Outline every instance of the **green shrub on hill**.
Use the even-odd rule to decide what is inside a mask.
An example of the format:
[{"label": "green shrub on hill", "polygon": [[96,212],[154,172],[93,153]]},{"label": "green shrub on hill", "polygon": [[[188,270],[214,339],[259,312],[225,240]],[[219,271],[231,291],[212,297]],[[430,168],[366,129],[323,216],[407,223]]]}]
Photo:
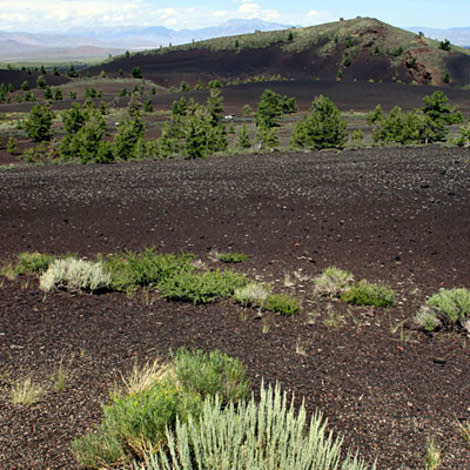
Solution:
[{"label": "green shrub on hill", "polygon": [[279,313],[286,316],[292,316],[300,312],[301,308],[300,301],[295,297],[285,294],[269,294],[266,299],[262,306],[264,308],[269,311]]}]

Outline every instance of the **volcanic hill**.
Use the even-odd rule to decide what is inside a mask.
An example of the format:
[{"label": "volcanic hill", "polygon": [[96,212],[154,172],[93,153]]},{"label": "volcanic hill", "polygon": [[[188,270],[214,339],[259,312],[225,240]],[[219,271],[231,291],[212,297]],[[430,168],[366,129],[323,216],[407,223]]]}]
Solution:
[{"label": "volcanic hill", "polygon": [[374,81],[463,86],[470,83],[470,51],[445,42],[441,42],[391,26],[376,19],[359,17],[351,20],[342,20],[317,26],[231,36],[125,55],[88,69],[93,76],[103,70],[109,76],[128,75],[138,66],[143,77],[165,86],[178,86],[183,79],[192,86],[200,79],[203,83],[213,79],[234,82],[275,77],[286,79],[305,79]]}]

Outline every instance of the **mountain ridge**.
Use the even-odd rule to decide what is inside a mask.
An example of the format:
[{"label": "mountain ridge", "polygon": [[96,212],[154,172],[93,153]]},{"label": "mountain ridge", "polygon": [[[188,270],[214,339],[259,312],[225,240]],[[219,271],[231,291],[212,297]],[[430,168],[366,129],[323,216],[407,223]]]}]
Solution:
[{"label": "mountain ridge", "polygon": [[[54,59],[58,58],[58,49],[63,57],[65,49],[77,49],[85,47],[93,47],[102,51],[94,55],[103,59],[107,58],[109,54],[113,55],[122,53],[126,50],[142,50],[156,48],[163,46],[174,45],[237,34],[246,34],[257,30],[268,31],[287,28],[291,26],[259,20],[243,20],[233,19],[216,26],[190,30],[191,29],[175,30],[160,26],[145,27],[131,26],[123,28],[108,28],[100,31],[88,30],[75,31],[71,30],[65,33],[43,33],[13,32],[0,31],[0,62],[15,62],[29,60],[36,60],[39,56]],[[71,51],[68,56],[73,58],[73,51]]]}]

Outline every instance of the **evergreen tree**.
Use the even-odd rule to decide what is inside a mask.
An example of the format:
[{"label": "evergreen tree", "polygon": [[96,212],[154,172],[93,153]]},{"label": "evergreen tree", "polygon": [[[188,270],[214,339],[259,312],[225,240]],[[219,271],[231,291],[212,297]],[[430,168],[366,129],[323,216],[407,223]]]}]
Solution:
[{"label": "evergreen tree", "polygon": [[39,104],[34,104],[24,123],[24,128],[29,137],[38,142],[50,140],[52,136],[52,122],[54,115],[48,106],[42,106]]},{"label": "evergreen tree", "polygon": [[313,102],[312,109],[312,113],[299,121],[296,125],[290,139],[291,145],[297,147],[314,149],[333,148],[343,148],[347,139],[347,124],[346,120],[342,118],[338,109],[330,99],[322,95]]},{"label": "evergreen tree", "polygon": [[54,100],[61,100],[63,99],[63,95],[61,90],[60,88],[56,88],[54,94]]},{"label": "evergreen tree", "polygon": [[95,109],[88,114],[86,120],[75,133],[66,135],[60,144],[60,149],[61,155],[65,158],[79,158],[83,164],[97,159],[101,149],[102,154],[105,152],[101,148],[105,132],[105,123],[103,117],[100,112]]},{"label": "evergreen tree", "polygon": [[47,84],[45,79],[43,75],[39,75],[39,77],[37,79],[37,87],[42,89],[46,87]]},{"label": "evergreen tree", "polygon": [[243,149],[251,148],[252,144],[248,130],[247,125],[245,124],[244,123],[240,130],[238,137],[238,146]]},{"label": "evergreen tree", "polygon": [[256,139],[261,149],[262,148],[275,148],[279,147],[279,139],[276,127],[275,128],[259,127],[256,135]]},{"label": "evergreen tree", "polygon": [[72,103],[71,107],[62,114],[62,121],[67,135],[71,136],[79,131],[82,126],[84,125],[88,118],[89,114],[88,110],[82,108],[79,103]]},{"label": "evergreen tree", "polygon": [[145,129],[139,113],[137,110],[130,118],[120,125],[113,141],[113,153],[116,159],[127,160],[135,157],[136,156],[135,152],[138,141],[144,136]]},{"label": "evergreen tree", "polygon": [[184,116],[187,114],[187,103],[186,98],[182,97],[178,100],[175,100],[172,105],[172,116],[177,116],[175,115]]},{"label": "evergreen tree", "polygon": [[256,121],[256,126],[259,127],[270,128],[279,126],[279,119],[282,114],[282,104],[280,95],[267,88],[261,96],[258,105],[255,117]]},{"label": "evergreen tree", "polygon": [[10,136],[7,142],[7,152],[12,155],[18,154],[17,143],[16,139],[12,136]]},{"label": "evergreen tree", "polygon": [[44,92],[44,98],[47,99],[51,99],[53,98],[52,91],[49,87],[46,86]]},{"label": "evergreen tree", "polygon": [[463,122],[463,115],[458,109],[458,107],[451,107],[448,103],[448,98],[442,91],[436,91],[430,95],[423,97],[424,105],[421,109],[424,114],[430,119],[430,127],[432,128],[432,132],[430,136],[430,142],[443,141],[445,140],[448,133],[447,126],[454,124]]}]

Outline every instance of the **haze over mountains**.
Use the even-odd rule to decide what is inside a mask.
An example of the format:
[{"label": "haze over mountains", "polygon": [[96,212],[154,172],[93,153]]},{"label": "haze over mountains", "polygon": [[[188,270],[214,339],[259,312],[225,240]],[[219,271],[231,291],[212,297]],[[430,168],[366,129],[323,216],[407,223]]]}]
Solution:
[{"label": "haze over mountains", "polygon": [[109,54],[114,55],[122,53],[127,50],[139,50],[157,48],[161,46],[174,45],[224,36],[250,33],[257,30],[264,31],[278,30],[287,28],[290,26],[254,19],[256,20],[231,20],[217,26],[191,30],[187,29],[178,31],[161,26],[148,27],[106,28],[95,31],[89,30],[71,31],[59,34],[45,33],[5,32],[0,31],[0,61],[7,62],[15,62],[19,60],[39,60],[44,58],[55,59],[79,59],[83,57],[106,58]]}]

